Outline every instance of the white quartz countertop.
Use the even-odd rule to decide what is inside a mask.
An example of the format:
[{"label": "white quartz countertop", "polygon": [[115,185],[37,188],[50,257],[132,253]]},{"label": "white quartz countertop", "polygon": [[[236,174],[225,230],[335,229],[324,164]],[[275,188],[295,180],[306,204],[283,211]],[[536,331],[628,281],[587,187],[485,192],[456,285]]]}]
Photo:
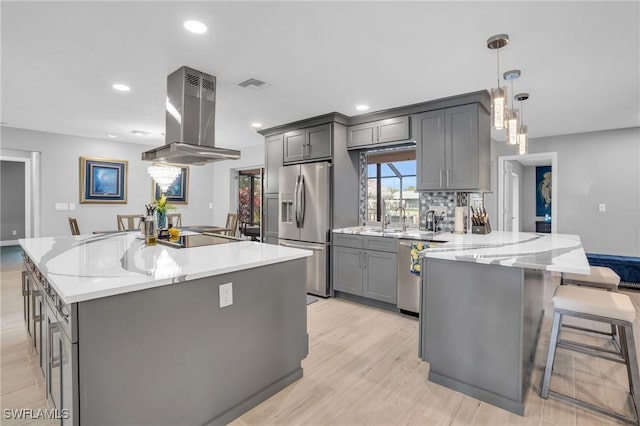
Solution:
[{"label": "white quartz countertop", "polygon": [[21,246],[65,303],[73,303],[217,275],[303,258],[312,255],[310,251],[248,241],[189,248],[174,248],[163,245],[145,246],[144,241],[138,238],[139,233],[125,233],[20,239]]},{"label": "white quartz countertop", "polygon": [[400,229],[394,228],[388,228],[383,231],[380,226],[376,227],[370,226],[358,226],[354,227],[350,227],[333,229],[332,232],[334,233],[371,236],[378,236],[399,239],[409,239],[429,241],[449,241],[452,234],[447,233],[435,234],[433,232],[423,231],[415,228],[411,228],[404,232]]},{"label": "white quartz countertop", "polygon": [[579,235],[555,234],[521,233],[498,231],[494,231],[486,235],[474,234],[443,234],[437,236],[448,240],[446,244],[425,250],[420,253],[422,257],[429,258],[526,268],[551,271],[586,274],[590,272],[589,266]]}]

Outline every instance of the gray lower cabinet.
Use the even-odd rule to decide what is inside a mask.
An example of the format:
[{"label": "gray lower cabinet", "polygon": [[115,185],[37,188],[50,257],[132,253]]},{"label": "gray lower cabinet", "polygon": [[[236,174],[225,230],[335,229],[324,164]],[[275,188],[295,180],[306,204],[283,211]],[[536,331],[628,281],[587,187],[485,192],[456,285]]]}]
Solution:
[{"label": "gray lower cabinet", "polygon": [[356,149],[376,144],[386,143],[405,140],[409,139],[410,135],[410,120],[409,116],[402,116],[368,123],[364,123],[348,127],[348,132],[347,147],[350,149]]},{"label": "gray lower cabinet", "polygon": [[277,245],[278,243],[278,193],[274,194],[264,194],[263,197],[263,219],[262,217],[264,241],[266,243]]},{"label": "gray lower cabinet", "polygon": [[331,158],[332,152],[332,123],[325,124],[304,129],[295,130],[284,133],[283,142],[283,163],[289,163],[325,159]]},{"label": "gray lower cabinet", "polygon": [[[365,237],[354,235],[344,235],[334,234],[333,259],[333,286],[335,290],[396,305],[397,297],[396,293],[397,285],[397,265],[396,240],[382,237]],[[381,250],[368,250],[364,247],[378,246]]]},{"label": "gray lower cabinet", "polygon": [[263,187],[266,194],[278,192],[278,170],[283,164],[283,134],[276,134],[265,138],[265,171]]},{"label": "gray lower cabinet", "polygon": [[416,140],[417,176],[417,190],[443,190],[490,191],[490,115],[480,104],[469,104],[460,106],[426,112],[412,116],[413,134]]}]

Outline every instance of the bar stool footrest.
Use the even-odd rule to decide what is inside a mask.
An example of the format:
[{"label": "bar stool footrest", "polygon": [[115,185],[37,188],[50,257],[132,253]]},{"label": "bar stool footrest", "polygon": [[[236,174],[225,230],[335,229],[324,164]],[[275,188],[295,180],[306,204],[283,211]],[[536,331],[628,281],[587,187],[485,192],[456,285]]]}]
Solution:
[{"label": "bar stool footrest", "polygon": [[[625,360],[623,354],[620,352],[610,350],[591,345],[581,343],[562,339],[558,341],[557,348],[561,348],[578,352],[589,355],[624,364]],[[607,354],[615,355],[614,357]]]},{"label": "bar stool footrest", "polygon": [[640,420],[631,418],[616,412],[608,410],[598,406],[577,399],[561,393],[549,390],[547,395],[549,396],[562,401],[574,404],[581,407],[595,411],[601,414],[609,416],[621,421],[631,424],[638,425]]},{"label": "bar stool footrest", "polygon": [[582,331],[599,334],[608,336],[613,337],[614,335],[610,332],[601,331],[584,327],[577,326],[568,324],[563,324],[562,327],[565,328],[569,328]]}]

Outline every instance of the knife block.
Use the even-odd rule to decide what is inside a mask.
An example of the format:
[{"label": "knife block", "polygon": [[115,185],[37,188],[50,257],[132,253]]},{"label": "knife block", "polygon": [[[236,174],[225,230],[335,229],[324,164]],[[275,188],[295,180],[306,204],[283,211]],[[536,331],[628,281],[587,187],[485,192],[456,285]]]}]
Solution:
[{"label": "knife block", "polygon": [[473,225],[472,228],[472,234],[487,234],[491,232],[490,228],[489,228],[488,224],[484,224],[486,225]]}]

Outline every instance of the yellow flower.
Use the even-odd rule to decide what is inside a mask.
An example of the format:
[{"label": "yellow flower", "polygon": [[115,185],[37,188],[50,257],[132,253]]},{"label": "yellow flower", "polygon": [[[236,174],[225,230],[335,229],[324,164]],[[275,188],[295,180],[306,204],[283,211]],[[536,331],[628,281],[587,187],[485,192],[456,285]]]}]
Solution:
[{"label": "yellow flower", "polygon": [[161,199],[154,200],[154,204],[156,208],[156,211],[162,213],[166,213],[167,210],[175,209],[175,207],[167,202],[167,198],[164,194],[159,198]]}]

